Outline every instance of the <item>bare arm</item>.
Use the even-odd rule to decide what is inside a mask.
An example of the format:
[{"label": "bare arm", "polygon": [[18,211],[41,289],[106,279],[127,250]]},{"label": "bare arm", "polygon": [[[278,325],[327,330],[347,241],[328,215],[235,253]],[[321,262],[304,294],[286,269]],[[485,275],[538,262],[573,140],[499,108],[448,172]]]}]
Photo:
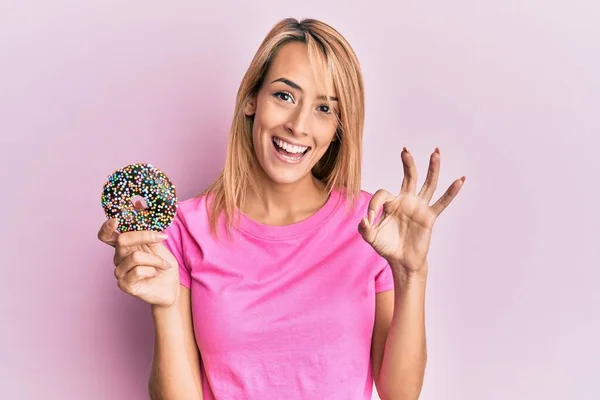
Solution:
[{"label": "bare arm", "polygon": [[148,387],[151,400],[202,400],[202,385],[200,377],[200,358],[193,331],[190,295],[189,289],[181,285],[179,298],[173,306],[168,308],[152,306],[152,313],[156,329],[153,362]]},{"label": "bare arm", "polygon": [[427,358],[424,309],[425,297],[425,279],[404,279],[399,276],[395,277],[395,290],[378,293],[376,303],[376,315],[372,347],[372,354],[374,377],[377,390],[382,400],[418,400],[422,388]]}]

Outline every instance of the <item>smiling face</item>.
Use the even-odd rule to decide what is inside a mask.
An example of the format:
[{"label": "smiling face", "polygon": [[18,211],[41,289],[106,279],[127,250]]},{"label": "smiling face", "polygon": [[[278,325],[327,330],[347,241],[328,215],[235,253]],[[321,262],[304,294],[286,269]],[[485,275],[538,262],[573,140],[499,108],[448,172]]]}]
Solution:
[{"label": "smiling face", "polygon": [[331,77],[314,76],[314,70],[311,65],[307,46],[300,42],[290,42],[281,47],[274,58],[259,90],[255,97],[245,105],[244,111],[247,116],[253,116],[252,140],[257,160],[268,178],[274,183],[287,184],[298,182],[304,179],[312,179],[311,170],[324,154],[332,141],[336,139],[337,119],[339,108],[335,93],[321,93],[318,87],[333,87]]}]

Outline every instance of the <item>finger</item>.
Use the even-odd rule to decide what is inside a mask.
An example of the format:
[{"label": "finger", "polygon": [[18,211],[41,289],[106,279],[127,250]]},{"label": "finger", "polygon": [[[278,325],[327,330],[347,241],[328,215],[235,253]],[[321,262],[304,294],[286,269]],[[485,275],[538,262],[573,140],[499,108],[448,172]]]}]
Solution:
[{"label": "finger", "polygon": [[128,247],[116,246],[114,255],[113,260],[114,265],[117,266],[129,255],[134,251],[137,249],[134,247]]},{"label": "finger", "polygon": [[368,208],[367,217],[367,222],[372,225],[375,221],[376,216],[379,214],[384,204],[389,201],[396,199],[392,194],[387,191],[383,189],[380,189],[374,194],[369,203]]},{"label": "finger", "polygon": [[412,156],[408,149],[404,146],[401,156],[403,164],[404,172],[404,177],[402,182],[401,193],[405,193],[414,194],[416,190],[417,178],[418,180],[416,165]]},{"label": "finger", "polygon": [[432,211],[436,217],[440,215],[446,208],[456,196],[460,190],[467,177],[463,176],[452,183],[445,193],[438,200],[435,204],[431,206]]},{"label": "finger", "polygon": [[118,225],[118,219],[114,218],[109,219],[103,223],[97,235],[98,239],[103,242],[114,247],[116,245],[119,234],[116,230]]},{"label": "finger", "polygon": [[375,238],[376,234],[376,232],[372,224],[369,223],[367,217],[363,217],[360,222],[358,228],[358,230],[361,235],[367,243],[372,244]]},{"label": "finger", "polygon": [[134,287],[139,286],[140,281],[150,278],[154,277],[158,274],[158,270],[156,268],[147,266],[137,266],[131,270],[123,277],[120,280],[121,285],[125,288],[131,291]]},{"label": "finger", "polygon": [[147,245],[158,243],[168,238],[168,236],[162,232],[150,231],[132,231],[126,232],[120,234],[117,239],[117,245],[121,247],[128,247],[139,246],[145,244],[149,244]]},{"label": "finger", "polygon": [[437,187],[438,180],[440,167],[440,157],[439,148],[436,147],[430,158],[429,166],[425,182],[421,190],[418,195],[419,198],[425,199],[427,203],[429,203]]},{"label": "finger", "polygon": [[141,287],[146,280],[141,279],[135,280],[131,279],[127,280],[124,278],[120,279],[117,279],[117,287],[125,293],[135,296],[140,292]]},{"label": "finger", "polygon": [[144,266],[156,268],[162,270],[167,270],[172,266],[162,258],[153,254],[148,253],[141,251],[134,251],[123,260],[114,270],[114,274],[117,279],[121,279],[133,269],[139,266]]},{"label": "finger", "polygon": [[[115,248],[115,253],[113,258],[113,262],[115,266],[119,265],[124,259],[134,251],[140,249],[144,250],[144,246],[149,247],[156,244],[157,243],[146,245],[129,246],[125,246],[117,245]],[[132,234],[138,233],[140,232],[132,232]]]}]

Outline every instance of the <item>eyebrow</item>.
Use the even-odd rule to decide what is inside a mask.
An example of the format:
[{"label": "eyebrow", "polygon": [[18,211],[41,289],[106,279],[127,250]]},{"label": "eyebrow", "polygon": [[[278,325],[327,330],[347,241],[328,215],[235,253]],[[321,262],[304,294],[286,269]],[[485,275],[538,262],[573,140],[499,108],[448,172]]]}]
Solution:
[{"label": "eyebrow", "polygon": [[[271,82],[271,83],[280,82],[284,83],[293,88],[297,90],[302,92],[303,90],[299,85],[292,81],[286,78],[278,78]],[[331,101],[338,101],[338,97],[330,96],[329,99]],[[322,95],[318,97],[321,100],[326,100],[327,96]]]}]

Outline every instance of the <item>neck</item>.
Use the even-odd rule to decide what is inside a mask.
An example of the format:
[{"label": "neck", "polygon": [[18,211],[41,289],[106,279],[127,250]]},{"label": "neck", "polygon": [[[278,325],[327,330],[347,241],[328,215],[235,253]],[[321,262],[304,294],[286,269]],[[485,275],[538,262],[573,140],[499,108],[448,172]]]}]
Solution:
[{"label": "neck", "polygon": [[266,179],[259,179],[258,193],[248,192],[245,203],[243,212],[251,218],[259,222],[270,225],[286,225],[300,221],[312,215],[324,205],[328,198],[325,184],[310,175],[292,184],[278,184]]}]

